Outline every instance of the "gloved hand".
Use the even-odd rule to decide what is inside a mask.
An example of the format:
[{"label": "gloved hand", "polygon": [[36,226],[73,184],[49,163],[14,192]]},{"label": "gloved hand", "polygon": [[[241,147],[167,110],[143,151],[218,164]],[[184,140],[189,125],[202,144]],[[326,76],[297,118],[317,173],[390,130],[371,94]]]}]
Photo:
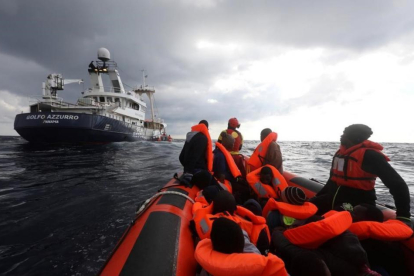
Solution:
[{"label": "gloved hand", "polygon": [[396,219],[402,222],[408,226],[412,229],[413,229],[413,226],[410,218],[398,216],[397,218],[396,216]]}]

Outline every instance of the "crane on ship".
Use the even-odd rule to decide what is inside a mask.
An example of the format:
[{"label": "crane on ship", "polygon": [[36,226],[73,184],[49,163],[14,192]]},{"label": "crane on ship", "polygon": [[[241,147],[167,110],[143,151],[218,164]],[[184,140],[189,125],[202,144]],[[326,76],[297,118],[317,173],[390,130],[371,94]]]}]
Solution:
[{"label": "crane on ship", "polygon": [[46,82],[42,82],[43,98],[46,99],[56,99],[57,97],[57,91],[60,90],[64,90],[64,86],[65,84],[78,83],[78,84],[83,83],[83,79],[64,79],[62,75],[62,74],[53,73],[48,75]]}]

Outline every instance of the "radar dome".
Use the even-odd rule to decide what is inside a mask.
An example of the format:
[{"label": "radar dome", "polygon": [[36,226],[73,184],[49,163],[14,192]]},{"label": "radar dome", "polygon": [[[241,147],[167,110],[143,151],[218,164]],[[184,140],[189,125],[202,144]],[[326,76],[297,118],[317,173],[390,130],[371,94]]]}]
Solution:
[{"label": "radar dome", "polygon": [[110,53],[108,49],[104,48],[100,48],[99,50],[98,48],[98,59],[105,62],[106,61],[110,60]]}]

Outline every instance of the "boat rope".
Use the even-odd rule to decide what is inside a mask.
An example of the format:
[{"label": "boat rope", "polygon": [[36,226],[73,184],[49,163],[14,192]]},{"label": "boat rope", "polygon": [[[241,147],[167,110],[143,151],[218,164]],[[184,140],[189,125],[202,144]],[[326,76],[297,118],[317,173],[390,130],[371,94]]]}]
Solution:
[{"label": "boat rope", "polygon": [[186,195],[182,193],[174,191],[162,191],[164,192],[159,192],[154,195],[145,201],[141,206],[136,212],[135,214],[137,215],[143,211],[149,202],[155,198],[161,196],[161,195],[170,194],[178,195],[184,197],[188,200],[193,204],[195,203],[193,199]]}]

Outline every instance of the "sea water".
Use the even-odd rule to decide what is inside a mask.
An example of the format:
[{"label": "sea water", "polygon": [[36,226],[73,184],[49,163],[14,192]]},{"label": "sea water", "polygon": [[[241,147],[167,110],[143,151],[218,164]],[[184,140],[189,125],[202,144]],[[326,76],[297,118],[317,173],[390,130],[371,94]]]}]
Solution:
[{"label": "sea water", "polygon": [[[138,204],[151,196],[167,182],[171,179],[174,173],[183,170],[178,159],[184,141],[164,142],[131,142],[83,146],[32,146],[19,137],[0,137],[0,275],[96,275],[132,219]],[[294,142],[280,141],[284,164],[284,169],[307,178],[312,178],[325,182],[328,177],[332,157],[339,146],[339,142]],[[411,195],[414,195],[414,144],[383,143],[384,151],[391,159],[391,164],[405,180],[409,186]],[[393,204],[393,198],[379,180],[376,187],[379,202]],[[246,141],[241,153],[250,155],[259,141]]]}]

